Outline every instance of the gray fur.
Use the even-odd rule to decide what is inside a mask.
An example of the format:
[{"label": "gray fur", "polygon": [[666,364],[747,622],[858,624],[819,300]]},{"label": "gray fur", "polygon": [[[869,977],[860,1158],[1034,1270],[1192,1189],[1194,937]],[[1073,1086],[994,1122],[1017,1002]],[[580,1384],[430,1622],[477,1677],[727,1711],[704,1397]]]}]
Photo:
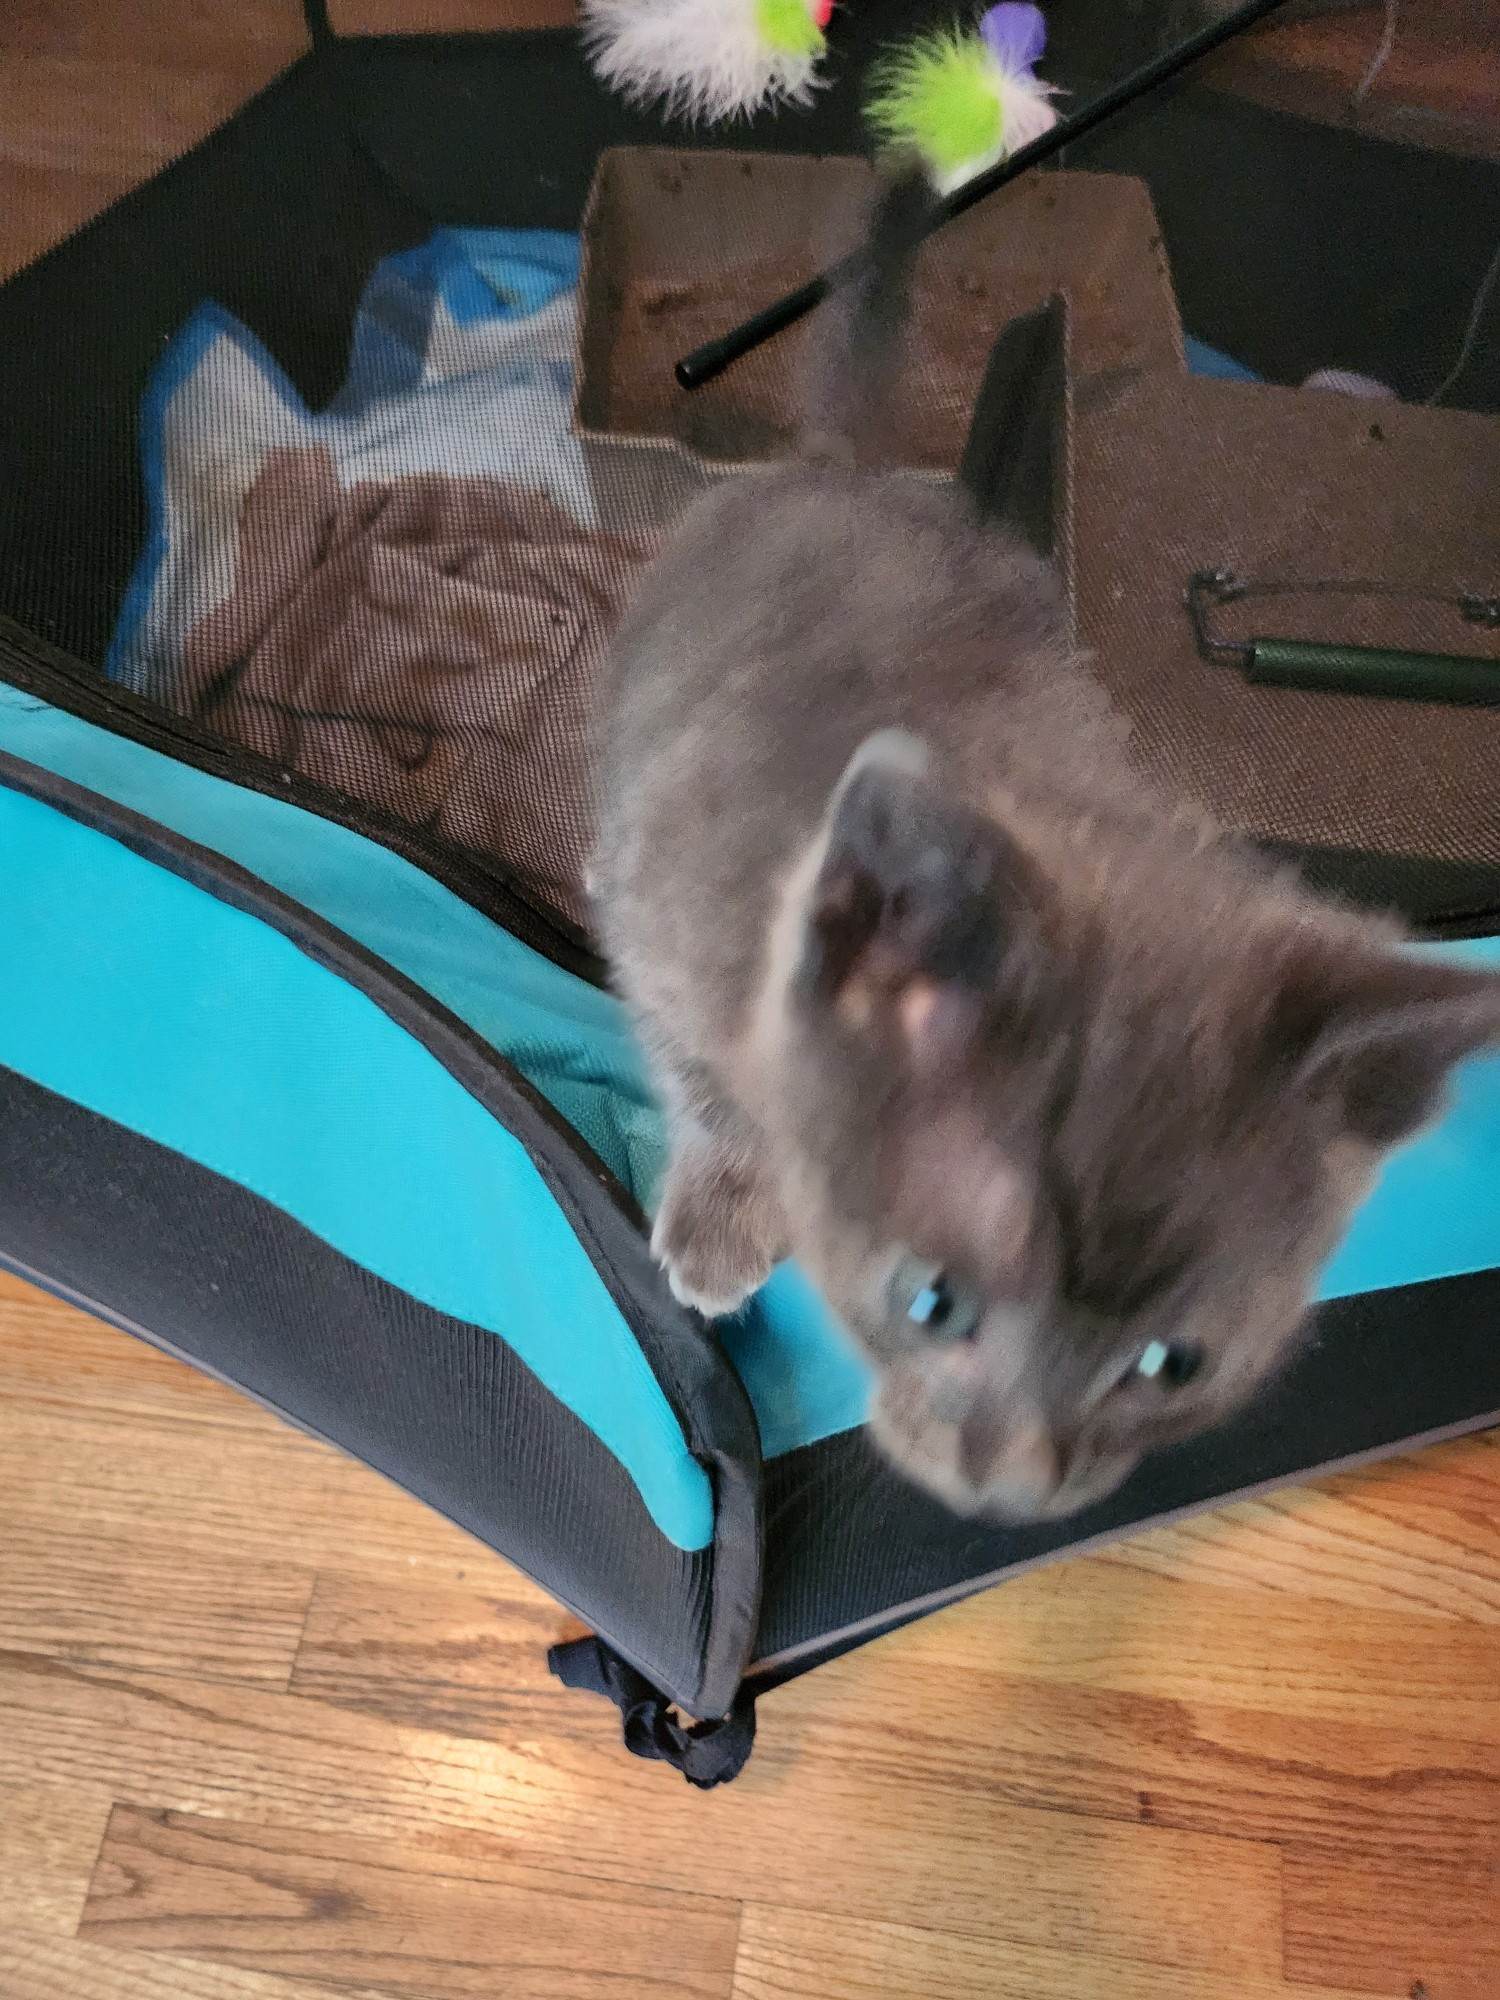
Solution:
[{"label": "gray fur", "polygon": [[[717,1312],[741,1302],[783,1254],[796,1254],[880,1370],[873,1433],[898,1467],[958,1509],[1028,1519],[1070,1512],[1112,1488],[1146,1452],[1199,1431],[1241,1406],[1296,1341],[1311,1284],[1387,1149],[1436,1113],[1450,1066],[1500,1034],[1500,981],[1396,953],[1397,931],[1323,905],[1142,783],[1104,694],[1072,653],[1049,569],[974,519],[958,491],[859,465],[854,450],[843,465],[795,465],[725,484],[702,499],[648,579],[619,632],[598,720],[599,926],[668,1105],[673,1151],[654,1239],[678,1296]],[[983,1302],[977,1329],[962,1341],[937,1340],[892,1309],[886,1289],[904,1251],[945,1267]],[[1189,1383],[1132,1372],[1148,1342],[1192,1343],[1203,1363]]]}]

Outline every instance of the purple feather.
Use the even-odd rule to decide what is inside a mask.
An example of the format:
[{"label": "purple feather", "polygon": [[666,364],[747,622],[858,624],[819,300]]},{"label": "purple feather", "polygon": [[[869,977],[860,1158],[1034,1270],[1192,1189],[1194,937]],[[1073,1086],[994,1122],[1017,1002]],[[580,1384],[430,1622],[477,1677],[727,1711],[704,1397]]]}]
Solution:
[{"label": "purple feather", "polygon": [[1044,17],[1038,8],[1018,0],[1003,0],[984,14],[979,24],[980,33],[991,55],[1000,67],[1011,74],[1030,73],[1045,49],[1047,36]]}]

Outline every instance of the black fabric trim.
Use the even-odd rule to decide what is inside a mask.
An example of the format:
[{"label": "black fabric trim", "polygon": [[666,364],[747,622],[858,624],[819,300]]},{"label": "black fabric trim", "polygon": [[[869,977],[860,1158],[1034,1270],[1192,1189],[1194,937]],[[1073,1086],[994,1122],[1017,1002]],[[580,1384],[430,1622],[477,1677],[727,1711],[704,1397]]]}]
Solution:
[{"label": "black fabric trim", "polygon": [[1045,1561],[1274,1486],[1298,1483],[1344,1466],[1411,1449],[1418,1443],[1500,1424],[1500,1269],[1329,1302],[1314,1314],[1310,1340],[1297,1360],[1236,1421],[1146,1462],[1115,1495],[1069,1520],[1016,1530],[963,1521],[903,1481],[880,1460],[863,1432],[849,1432],[768,1462],[766,1469],[766,1569],[761,1623],[749,1679],[760,1689],[920,1615]]},{"label": "black fabric trim", "polygon": [[1266,853],[1291,864],[1315,890],[1344,898],[1360,909],[1401,915],[1422,937],[1456,939],[1490,936],[1500,929],[1500,865],[1480,862],[1463,862],[1349,849],[1306,847],[1266,840],[1256,843]]},{"label": "black fabric trim", "polygon": [[401,856],[555,964],[596,986],[607,983],[604,962],[584,932],[529,897],[509,872],[269,760],[109,681],[80,661],[45,643],[0,613],[0,678],[61,710],[207,774],[298,807],[343,826]]},{"label": "black fabric trim", "polygon": [[1277,1477],[1209,1499],[1193,1502],[1120,1528],[1107,1529],[996,1571],[930,1593],[827,1634],[817,1642],[752,1665],[742,1686],[757,1697],[942,1609],[1060,1560],[1084,1556],[1134,1535],[1169,1526],[1247,1500],[1332,1477],[1486,1431],[1500,1425],[1499,1410],[1310,1467],[1288,1477]]},{"label": "black fabric trim", "polygon": [[[0,1066],[0,1246],[5,1264],[113,1323],[209,1370],[310,1432],[352,1453],[514,1561],[687,1707],[702,1699],[702,1658],[712,1614],[714,1551],[684,1553],[659,1534],[626,1471],[575,1414],[551,1394],[502,1339],[431,1309],[333,1250],[279,1209],[194,1163]],[[361,1530],[353,1517],[345,1524],[352,1543]]]},{"label": "black fabric trim", "polygon": [[639,1212],[613,1175],[525,1079],[464,1023],[383,960],[234,863],[62,778],[0,751],[0,783],[48,804],[277,930],[299,949],[363,993],[417,1040],[523,1145],[590,1256],[683,1427],[689,1450],[711,1473],[715,1497],[714,1612],[695,1713],[716,1714],[731,1700],[755,1629],[760,1559],[760,1461],[758,1432],[749,1400],[710,1328],[672,1301],[650,1254]]}]

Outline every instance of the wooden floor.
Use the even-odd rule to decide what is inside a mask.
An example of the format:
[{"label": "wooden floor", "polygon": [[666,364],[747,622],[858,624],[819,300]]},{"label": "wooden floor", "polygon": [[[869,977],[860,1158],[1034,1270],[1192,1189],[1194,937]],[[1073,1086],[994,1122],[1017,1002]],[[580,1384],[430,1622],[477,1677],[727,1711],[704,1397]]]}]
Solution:
[{"label": "wooden floor", "polygon": [[759,1747],[741,1780],[711,1796],[622,1753],[612,1708],[548,1681],[543,1654],[564,1616],[506,1564],[382,1480],[175,1362],[0,1276],[0,1994],[7,2000],[328,2000],[334,1992],[406,2000],[641,2000],[673,1995],[768,2000],[1347,2000],[1353,1995],[1500,1996],[1500,1434],[1228,1512],[1036,1574],[867,1649],[763,1701]]},{"label": "wooden floor", "polygon": [[[612,1709],[549,1683],[542,1658],[562,1616],[513,1570],[374,1475],[277,1424],[241,1398],[9,1280],[0,1279],[0,2000],[638,2000],[692,1994],[748,2000],[1344,2000],[1500,2000],[1500,1439],[1483,1439],[1224,1514],[1044,1572],[863,1651],[763,1703],[760,1747],[742,1780],[710,1797],[622,1754]],[[292,0],[0,0],[0,266],[20,263],[204,131],[302,46]],[[565,0],[334,0],[344,26],[559,18]]]},{"label": "wooden floor", "polygon": [[[1394,143],[1500,161],[1500,16],[1492,0],[1368,0],[1364,8],[1282,23],[1273,18],[1262,30],[1232,42],[1199,72],[1201,79],[1276,110]],[[1372,66],[1381,50],[1386,54],[1372,75]]]}]

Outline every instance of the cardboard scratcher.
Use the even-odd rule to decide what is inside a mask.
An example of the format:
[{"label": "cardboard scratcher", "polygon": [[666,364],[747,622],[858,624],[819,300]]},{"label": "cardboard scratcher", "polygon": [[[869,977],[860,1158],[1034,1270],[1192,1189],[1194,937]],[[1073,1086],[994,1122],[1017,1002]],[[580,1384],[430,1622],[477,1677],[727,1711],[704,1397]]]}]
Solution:
[{"label": "cardboard scratcher", "polygon": [[[672,365],[683,352],[806,277],[850,246],[872,170],[862,160],[623,148],[602,154],[585,217],[583,296],[575,396],[575,426],[584,441],[675,441],[712,462],[742,464],[784,456],[791,449],[812,324],[793,329],[691,396],[677,388]],[[1071,174],[1035,177],[972,211],[928,241],[916,270],[910,359],[900,397],[912,414],[901,440],[906,464],[949,474],[957,468],[997,330],[1061,290],[1072,308],[1072,373],[1082,382],[1123,369],[1183,372],[1181,327],[1154,213],[1144,184],[1121,176]]]}]

